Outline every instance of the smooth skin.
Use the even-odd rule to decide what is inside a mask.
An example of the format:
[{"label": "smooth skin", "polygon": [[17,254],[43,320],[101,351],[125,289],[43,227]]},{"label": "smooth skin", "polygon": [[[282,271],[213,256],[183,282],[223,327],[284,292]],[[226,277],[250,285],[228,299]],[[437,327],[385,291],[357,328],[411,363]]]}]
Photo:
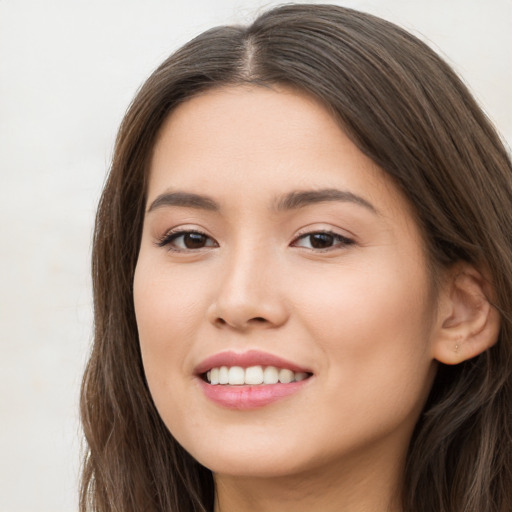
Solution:
[{"label": "smooth skin", "polygon": [[[316,511],[375,512],[398,511],[405,451],[435,375],[437,360],[454,364],[482,352],[494,341],[498,326],[497,316],[485,298],[483,279],[477,270],[464,264],[441,272],[441,287],[435,289],[428,271],[424,241],[409,204],[388,177],[350,141],[330,114],[311,97],[284,87],[235,86],[212,90],[183,103],[168,117],[159,134],[151,164],[146,215],[134,283],[134,299],[143,361],[149,387],[161,417],[175,438],[201,463],[213,471],[216,485],[216,512]],[[259,349],[309,368],[313,375],[297,393],[259,409],[238,411],[220,406],[206,398],[193,369],[206,358],[227,350],[238,352]]]}]

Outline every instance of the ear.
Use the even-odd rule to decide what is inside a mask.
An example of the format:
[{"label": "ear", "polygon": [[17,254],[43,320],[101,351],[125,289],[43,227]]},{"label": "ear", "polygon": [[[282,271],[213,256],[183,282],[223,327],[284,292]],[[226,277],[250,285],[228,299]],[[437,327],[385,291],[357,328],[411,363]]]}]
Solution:
[{"label": "ear", "polygon": [[498,337],[500,325],[500,316],[495,307],[490,303],[489,298],[493,296],[493,291],[489,281],[477,270],[472,265],[464,263],[456,265],[448,271],[444,287],[440,294],[437,324],[437,335],[433,343],[433,357],[442,363],[452,365],[472,358],[483,352],[496,343]]}]

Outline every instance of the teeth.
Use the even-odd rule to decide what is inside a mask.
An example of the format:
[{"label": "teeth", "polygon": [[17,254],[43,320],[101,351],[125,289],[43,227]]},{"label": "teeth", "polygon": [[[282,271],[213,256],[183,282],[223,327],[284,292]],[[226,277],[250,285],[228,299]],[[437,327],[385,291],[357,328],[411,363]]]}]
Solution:
[{"label": "teeth", "polygon": [[218,369],[219,371],[218,376],[219,374],[218,383],[221,384],[228,384],[229,382],[229,374],[227,366],[223,366]]},{"label": "teeth", "polygon": [[263,370],[261,366],[254,366],[252,367],[248,367],[245,371],[245,384],[256,385],[263,384],[264,380]]},{"label": "teeth", "polygon": [[244,384],[245,372],[243,368],[235,366],[236,367],[233,367],[229,368],[229,385],[242,385]]},{"label": "teeth", "polygon": [[267,366],[269,367],[266,367],[263,373],[263,377],[265,385],[266,384],[275,384],[279,382],[279,372],[277,368],[272,366]]},{"label": "teeth", "polygon": [[281,369],[279,372],[279,382],[282,383],[289,383],[293,381],[294,379],[294,374],[295,373],[290,370],[286,369]]},{"label": "teeth", "polygon": [[218,384],[241,385],[254,385],[284,383],[284,384],[296,381],[301,381],[307,378],[308,374],[304,372],[294,372],[288,369],[282,369],[272,366],[263,367],[261,366],[253,366],[245,369],[238,366],[229,367],[223,366],[217,368],[213,368],[206,373],[206,378],[209,383],[214,385]]}]

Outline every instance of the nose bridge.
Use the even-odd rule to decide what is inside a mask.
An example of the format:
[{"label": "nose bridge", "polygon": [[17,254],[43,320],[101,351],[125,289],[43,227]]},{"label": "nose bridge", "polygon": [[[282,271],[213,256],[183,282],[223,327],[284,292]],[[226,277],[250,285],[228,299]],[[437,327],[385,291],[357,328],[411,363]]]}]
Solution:
[{"label": "nose bridge", "polygon": [[277,268],[278,260],[267,240],[249,239],[245,237],[228,248],[223,258],[222,270],[219,274],[217,292],[210,310],[210,319],[218,325],[228,325],[242,329],[246,328],[251,325],[278,326],[286,320],[286,309],[279,283]]}]

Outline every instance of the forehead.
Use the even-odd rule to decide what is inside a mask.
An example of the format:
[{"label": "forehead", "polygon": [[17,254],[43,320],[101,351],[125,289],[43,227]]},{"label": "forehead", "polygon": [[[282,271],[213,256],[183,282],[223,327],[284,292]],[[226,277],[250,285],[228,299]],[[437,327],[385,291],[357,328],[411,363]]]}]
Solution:
[{"label": "forehead", "polygon": [[284,195],[292,189],[305,190],[340,188],[365,198],[373,204],[382,204],[384,210],[399,210],[400,216],[405,212],[410,216],[409,206],[389,177],[369,158],[362,153],[342,130],[336,120],[322,104],[307,94],[284,87],[263,87],[246,85],[218,88],[194,97],[177,107],[167,118],[160,131],[154,150],[150,168],[148,203],[167,189],[214,195],[222,202],[247,204],[257,196],[268,201],[271,196]]}]

